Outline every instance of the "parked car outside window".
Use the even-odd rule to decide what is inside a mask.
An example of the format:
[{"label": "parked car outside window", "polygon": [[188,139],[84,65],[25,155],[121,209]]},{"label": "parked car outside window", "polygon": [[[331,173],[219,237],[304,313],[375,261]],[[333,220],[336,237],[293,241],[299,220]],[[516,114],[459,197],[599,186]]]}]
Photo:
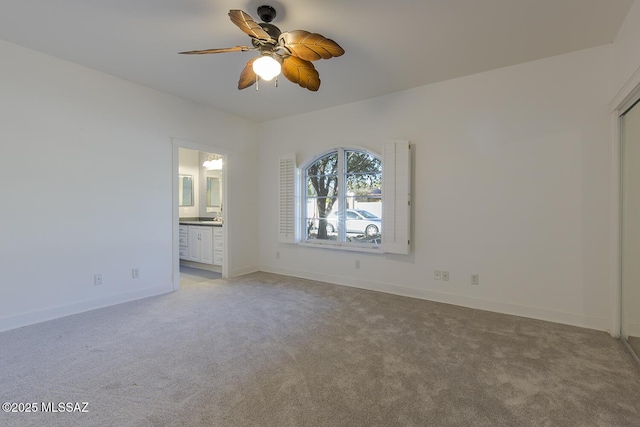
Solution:
[{"label": "parked car outside window", "polygon": [[[346,209],[346,233],[364,234],[369,237],[381,234],[381,219],[369,211],[358,209]],[[338,216],[336,212],[333,212],[327,216],[327,232],[332,233],[336,231],[338,227]]]}]

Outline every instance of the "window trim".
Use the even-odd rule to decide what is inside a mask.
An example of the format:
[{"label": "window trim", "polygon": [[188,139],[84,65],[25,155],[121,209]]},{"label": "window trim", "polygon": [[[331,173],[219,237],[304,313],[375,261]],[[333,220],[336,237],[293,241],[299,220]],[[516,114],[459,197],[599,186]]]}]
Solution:
[{"label": "window trim", "polygon": [[[306,233],[301,200],[302,196],[301,184],[305,182],[301,169],[296,166],[296,153],[285,154],[280,157],[279,180],[280,191],[279,200],[279,242],[303,245],[310,247],[348,251],[406,255],[411,253],[412,219],[413,215],[412,190],[413,175],[412,146],[408,140],[387,140],[384,144],[382,160],[383,173],[382,180],[382,188],[384,196],[382,200],[382,213],[383,223],[382,232],[383,240],[380,248],[362,247],[350,242],[337,242],[329,244],[321,240],[309,241],[301,239],[301,235]],[[365,147],[354,146],[330,147],[310,158],[302,165],[305,169],[319,158],[337,150],[338,148],[359,150],[378,154]],[[342,244],[349,243],[349,246]]]},{"label": "window trim", "polygon": [[297,243],[299,239],[297,224],[297,218],[299,210],[298,205],[298,196],[299,192],[298,183],[299,170],[296,166],[296,158],[295,153],[289,153],[280,157],[279,162],[279,185],[278,198],[279,202],[278,225],[278,241],[284,243]]},{"label": "window trim", "polygon": [[[343,228],[340,232],[339,240],[309,240],[307,237],[306,222],[306,208],[307,204],[306,181],[306,170],[318,160],[333,153],[338,152],[338,168],[337,173],[338,179],[343,181],[346,174],[345,160],[345,152],[350,151],[358,151],[367,153],[375,156],[381,161],[382,167],[382,178],[384,181],[384,160],[381,154],[369,148],[355,145],[341,145],[331,147],[321,152],[315,154],[300,165],[299,170],[298,184],[301,191],[299,209],[297,213],[298,220],[298,232],[300,237],[298,244],[303,246],[337,250],[353,251],[375,253],[384,253],[384,242],[378,243],[362,243],[346,241],[346,230]],[[338,201],[346,200],[346,185],[339,185],[336,197]],[[346,208],[344,203],[339,203],[338,215],[344,216]],[[381,199],[384,200],[384,191]]]},{"label": "window trim", "polygon": [[384,143],[383,168],[383,192],[387,195],[383,201],[383,252],[406,255],[411,252],[412,197],[412,151],[410,142],[405,140],[391,140]]}]

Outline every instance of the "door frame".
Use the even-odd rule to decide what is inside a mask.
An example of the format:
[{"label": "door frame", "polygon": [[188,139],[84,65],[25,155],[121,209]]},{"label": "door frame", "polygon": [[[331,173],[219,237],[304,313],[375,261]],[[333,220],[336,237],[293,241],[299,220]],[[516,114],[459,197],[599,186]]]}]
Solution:
[{"label": "door frame", "polygon": [[609,334],[618,339],[621,333],[622,275],[622,147],[622,116],[640,97],[640,68],[638,68],[628,81],[624,85],[609,104],[612,117],[613,138],[611,158],[612,162],[611,203],[612,208],[611,235],[612,296],[611,301],[612,315]]},{"label": "door frame", "polygon": [[[183,148],[203,152],[213,153],[221,155],[224,165],[230,165],[228,159],[234,153],[227,149],[213,145],[209,145],[175,138],[171,138],[172,148],[172,278],[174,291],[180,289],[180,270],[179,247],[179,191],[178,187],[179,175],[179,149]],[[228,193],[227,189],[230,173],[224,167],[222,171],[222,204],[223,208],[222,215],[225,231],[223,234],[223,250],[222,277],[227,279],[228,275],[229,256],[228,245],[228,223],[226,219],[231,217],[228,213],[233,208],[229,206],[227,197]]]}]

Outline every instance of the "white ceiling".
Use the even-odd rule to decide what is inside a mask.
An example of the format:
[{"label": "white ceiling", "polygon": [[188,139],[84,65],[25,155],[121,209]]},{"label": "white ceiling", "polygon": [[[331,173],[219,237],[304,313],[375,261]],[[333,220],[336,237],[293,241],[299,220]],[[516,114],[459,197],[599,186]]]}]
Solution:
[{"label": "white ceiling", "polygon": [[[260,122],[339,105],[431,83],[613,42],[633,0],[262,0],[0,0],[0,39],[30,48],[128,80]],[[347,51],[342,57],[314,62],[322,82],[318,92],[311,92],[281,78],[277,88],[263,82],[256,93],[253,87],[238,91],[237,82],[244,65],[257,52],[243,52],[191,56],[177,55],[179,51],[249,45],[251,40],[231,22],[227,14],[230,9],[242,9],[259,22],[256,10],[260,4],[271,4],[279,13],[273,23],[283,31],[302,29],[319,33],[338,42]]]}]

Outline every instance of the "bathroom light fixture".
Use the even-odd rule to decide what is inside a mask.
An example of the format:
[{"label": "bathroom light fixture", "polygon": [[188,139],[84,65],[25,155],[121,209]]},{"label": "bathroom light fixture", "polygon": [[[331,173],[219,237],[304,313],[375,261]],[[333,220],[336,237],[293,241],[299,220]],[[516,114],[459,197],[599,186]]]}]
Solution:
[{"label": "bathroom light fixture", "polygon": [[216,155],[209,155],[207,159],[203,164],[204,165],[201,165],[209,170],[222,170],[222,158]]},{"label": "bathroom light fixture", "polygon": [[271,54],[263,54],[262,56],[253,62],[252,66],[255,73],[262,79],[266,81],[269,81],[280,74],[281,70],[281,65],[279,61],[274,58]]}]

